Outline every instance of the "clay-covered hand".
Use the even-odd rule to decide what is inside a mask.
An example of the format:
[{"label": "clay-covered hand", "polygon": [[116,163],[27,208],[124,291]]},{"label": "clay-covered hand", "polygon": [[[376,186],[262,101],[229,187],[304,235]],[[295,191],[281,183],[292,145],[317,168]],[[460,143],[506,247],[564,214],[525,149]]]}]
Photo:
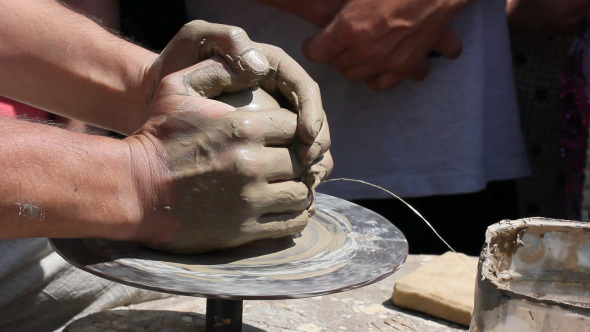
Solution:
[{"label": "clay-covered hand", "polygon": [[292,110],[298,114],[298,138],[302,143],[298,153],[302,163],[308,165],[320,158],[329,148],[330,140],[326,129],[322,129],[326,121],[318,86],[296,62],[279,48],[251,41],[244,30],[237,27],[210,23],[203,21],[193,21],[184,25],[146,72],[145,82],[150,82],[150,87],[145,88],[148,92],[148,102],[152,99],[161,79],[168,75],[215,56],[222,57],[237,76],[225,89],[229,92],[235,92],[245,90],[256,84],[263,86],[266,90],[279,95],[290,102],[287,108]]},{"label": "clay-covered hand", "polygon": [[576,32],[580,27],[583,20],[590,11],[590,1],[586,0],[508,0],[507,5],[507,12],[511,31],[519,34],[548,33],[552,34],[559,33],[569,33]]},{"label": "clay-covered hand", "polygon": [[458,57],[462,50],[462,40],[450,25],[454,17],[472,0],[400,0],[392,1],[370,0],[347,0],[342,8],[330,23],[314,37],[304,43],[303,47],[305,55],[312,61],[330,64],[346,77],[355,81],[363,81],[372,88],[380,90],[391,89],[407,78],[417,80],[425,78],[429,72],[428,54],[433,50],[450,59]]},{"label": "clay-covered hand", "polygon": [[306,225],[312,194],[307,185],[299,180],[305,169],[298,161],[292,147],[296,139],[297,116],[292,112],[282,109],[255,111],[236,111],[234,107],[202,96],[210,94],[217,95],[228,91],[232,81],[237,79],[221,58],[213,58],[171,75],[162,80],[152,103],[153,116],[138,133],[127,138],[134,160],[138,186],[143,198],[143,214],[135,239],[156,248],[177,253],[195,253],[237,246],[257,239],[287,236],[300,232]]}]

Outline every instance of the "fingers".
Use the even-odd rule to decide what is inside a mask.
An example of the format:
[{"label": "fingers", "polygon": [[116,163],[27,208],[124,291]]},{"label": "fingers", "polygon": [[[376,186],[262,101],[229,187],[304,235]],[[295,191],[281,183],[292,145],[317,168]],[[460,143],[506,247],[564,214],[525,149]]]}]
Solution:
[{"label": "fingers", "polygon": [[395,52],[394,42],[386,39],[375,44],[367,45],[362,47],[358,46],[355,48],[348,48],[337,56],[334,60],[330,62],[330,65],[337,69],[342,75],[354,81],[363,81],[377,74],[385,69],[389,69],[393,71],[407,71],[407,61],[402,61],[403,57],[397,52]]},{"label": "fingers", "polygon": [[339,21],[335,20],[313,37],[304,41],[302,47],[304,55],[313,62],[322,63],[329,62],[335,59],[339,54],[345,50],[345,46],[337,41],[337,32]]},{"label": "fingers", "polygon": [[331,143],[328,121],[325,121],[315,141],[311,145],[303,144],[299,144],[297,147],[298,156],[302,163],[306,165],[311,163],[321,157],[325,152],[329,150]]},{"label": "fingers", "polygon": [[258,170],[260,175],[269,183],[273,182],[289,180],[299,178],[303,172],[304,168],[299,162],[292,151],[287,148],[280,148],[277,147],[273,148],[264,148],[263,151],[264,156],[263,159],[263,166]]},{"label": "fingers", "polygon": [[324,155],[310,166],[304,177],[303,182],[311,189],[315,189],[320,183],[322,181],[329,176],[334,166],[334,163],[330,151],[327,151]]},{"label": "fingers", "polygon": [[308,208],[308,213],[309,217],[311,217],[315,215],[317,207],[316,204],[316,191],[314,190],[312,190],[312,198],[310,206]]},{"label": "fingers", "polygon": [[430,69],[429,59],[427,55],[424,55],[421,60],[417,60],[411,71],[404,73],[389,71],[382,72],[365,81],[366,84],[372,89],[380,91],[389,90],[400,84],[406,78],[419,81],[424,79],[428,76]]},{"label": "fingers", "polygon": [[433,49],[449,59],[454,59],[460,56],[462,52],[463,43],[460,37],[453,28],[447,26],[442,32],[440,37],[438,41],[435,45]]},{"label": "fingers", "polygon": [[283,182],[264,184],[258,184],[245,189],[245,196],[249,197],[252,207],[256,214],[260,215],[288,213],[293,213],[305,210],[310,205],[311,201],[310,191],[304,183],[293,181],[283,181]]},{"label": "fingers", "polygon": [[264,48],[264,53],[269,60],[271,71],[264,80],[261,81],[261,86],[266,90],[272,92],[277,92],[286,97],[298,114],[298,136],[304,143],[309,144],[313,143],[325,121],[320,92],[317,84],[305,71],[299,64],[279,48],[273,46],[261,44]]},{"label": "fingers", "polygon": [[308,212],[304,210],[300,212],[287,214],[278,214],[262,216],[257,225],[257,233],[256,235],[257,239],[283,237],[287,235],[293,235],[301,232],[307,226],[308,220]]},{"label": "fingers", "polygon": [[185,24],[186,33],[193,41],[197,41],[200,46],[197,50],[197,57],[199,61],[210,57],[214,55],[219,55],[228,61],[235,71],[259,77],[263,76],[268,70],[268,63],[255,47],[255,43],[251,41],[244,30],[238,27],[211,23],[199,20]]},{"label": "fingers", "polygon": [[224,61],[218,57],[206,60],[184,69],[178,71],[166,77],[161,83],[160,93],[178,95],[198,96],[209,98],[217,96],[223,93],[230,93],[248,87],[247,83],[242,80],[235,75]]},{"label": "fingers", "polygon": [[356,82],[363,81],[367,80],[379,73],[379,68],[373,66],[367,65],[360,65],[351,68],[345,69],[340,70],[340,73],[347,78],[351,80]]},{"label": "fingers", "polygon": [[280,109],[276,110],[244,111],[238,111],[233,113],[231,126],[233,129],[233,136],[239,138],[258,139],[262,140],[265,146],[285,146],[291,144],[295,141],[295,136],[297,128],[297,115],[285,109]]},{"label": "fingers", "polygon": [[230,26],[210,23],[203,21],[193,21],[184,25],[162,52],[158,60],[162,67],[160,71],[160,80],[167,75],[209,58],[215,55],[219,55],[227,61],[232,69],[241,77],[252,84],[262,78],[269,70],[268,62],[241,28]]},{"label": "fingers", "polygon": [[364,82],[372,89],[380,91],[388,90],[393,88],[399,84],[405,79],[403,75],[391,72],[387,72],[379,75]]}]

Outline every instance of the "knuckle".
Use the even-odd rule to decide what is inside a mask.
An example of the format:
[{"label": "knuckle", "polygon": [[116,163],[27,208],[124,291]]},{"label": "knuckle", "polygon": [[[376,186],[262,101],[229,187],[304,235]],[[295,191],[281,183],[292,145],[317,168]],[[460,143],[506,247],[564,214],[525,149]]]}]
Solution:
[{"label": "knuckle", "polygon": [[185,37],[197,34],[201,31],[203,26],[210,23],[208,23],[202,20],[194,20],[184,24],[177,35]]},{"label": "knuckle", "polygon": [[305,92],[309,94],[314,93],[318,93],[320,90],[319,84],[314,80],[310,77],[307,81],[305,87],[306,88]]},{"label": "knuckle", "polygon": [[299,210],[304,210],[310,203],[308,195],[309,190],[306,185],[300,183],[291,187],[285,187],[280,191],[278,196],[277,201],[281,203],[285,206],[292,206]]},{"label": "knuckle", "polygon": [[228,28],[228,34],[231,39],[235,41],[248,40],[249,40],[249,38],[246,32],[241,28],[232,26]]},{"label": "knuckle", "polygon": [[260,168],[257,162],[258,158],[248,149],[243,149],[239,148],[233,150],[232,156],[233,164],[233,171],[237,174],[241,175],[242,177],[250,179],[255,178],[260,174]]},{"label": "knuckle", "polygon": [[181,30],[190,29],[201,26],[205,22],[201,20],[194,20],[189,22],[188,22],[183,25],[181,29]]},{"label": "knuckle", "polygon": [[266,44],[258,44],[263,46],[263,48],[269,53],[273,55],[271,56],[277,60],[275,61],[280,61],[282,62],[287,61],[291,61],[292,57],[280,47],[274,45]]},{"label": "knuckle", "polygon": [[232,129],[232,137],[235,138],[251,139],[255,137],[257,131],[255,127],[254,121],[245,117],[239,117],[233,120],[231,125]]},{"label": "knuckle", "polygon": [[160,81],[158,89],[161,91],[171,91],[178,88],[179,83],[181,83],[184,79],[185,78],[176,73],[171,74],[166,76]]},{"label": "knuckle", "polygon": [[369,32],[366,26],[355,20],[348,20],[343,22],[341,26],[341,32],[342,30],[341,36],[343,40],[349,43],[357,43],[365,41],[368,32]]}]

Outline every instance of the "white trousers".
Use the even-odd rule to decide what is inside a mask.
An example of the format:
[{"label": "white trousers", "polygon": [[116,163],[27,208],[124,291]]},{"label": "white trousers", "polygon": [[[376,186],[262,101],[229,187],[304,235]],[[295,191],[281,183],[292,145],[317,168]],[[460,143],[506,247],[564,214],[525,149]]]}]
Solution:
[{"label": "white trousers", "polygon": [[72,266],[54,252],[46,239],[27,239],[23,240],[0,240],[0,331],[60,331],[71,321],[92,313],[124,305],[139,303],[165,297],[169,295],[139,289],[115,283],[95,276]]}]

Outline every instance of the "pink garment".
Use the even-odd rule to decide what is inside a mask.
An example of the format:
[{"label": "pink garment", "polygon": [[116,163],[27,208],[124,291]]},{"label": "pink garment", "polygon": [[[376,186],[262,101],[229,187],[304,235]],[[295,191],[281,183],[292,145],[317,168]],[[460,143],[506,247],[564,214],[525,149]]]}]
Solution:
[{"label": "pink garment", "polygon": [[51,118],[51,114],[47,112],[26,104],[25,104],[0,96],[0,116],[8,117],[13,118],[24,118],[33,119],[48,120]]}]

